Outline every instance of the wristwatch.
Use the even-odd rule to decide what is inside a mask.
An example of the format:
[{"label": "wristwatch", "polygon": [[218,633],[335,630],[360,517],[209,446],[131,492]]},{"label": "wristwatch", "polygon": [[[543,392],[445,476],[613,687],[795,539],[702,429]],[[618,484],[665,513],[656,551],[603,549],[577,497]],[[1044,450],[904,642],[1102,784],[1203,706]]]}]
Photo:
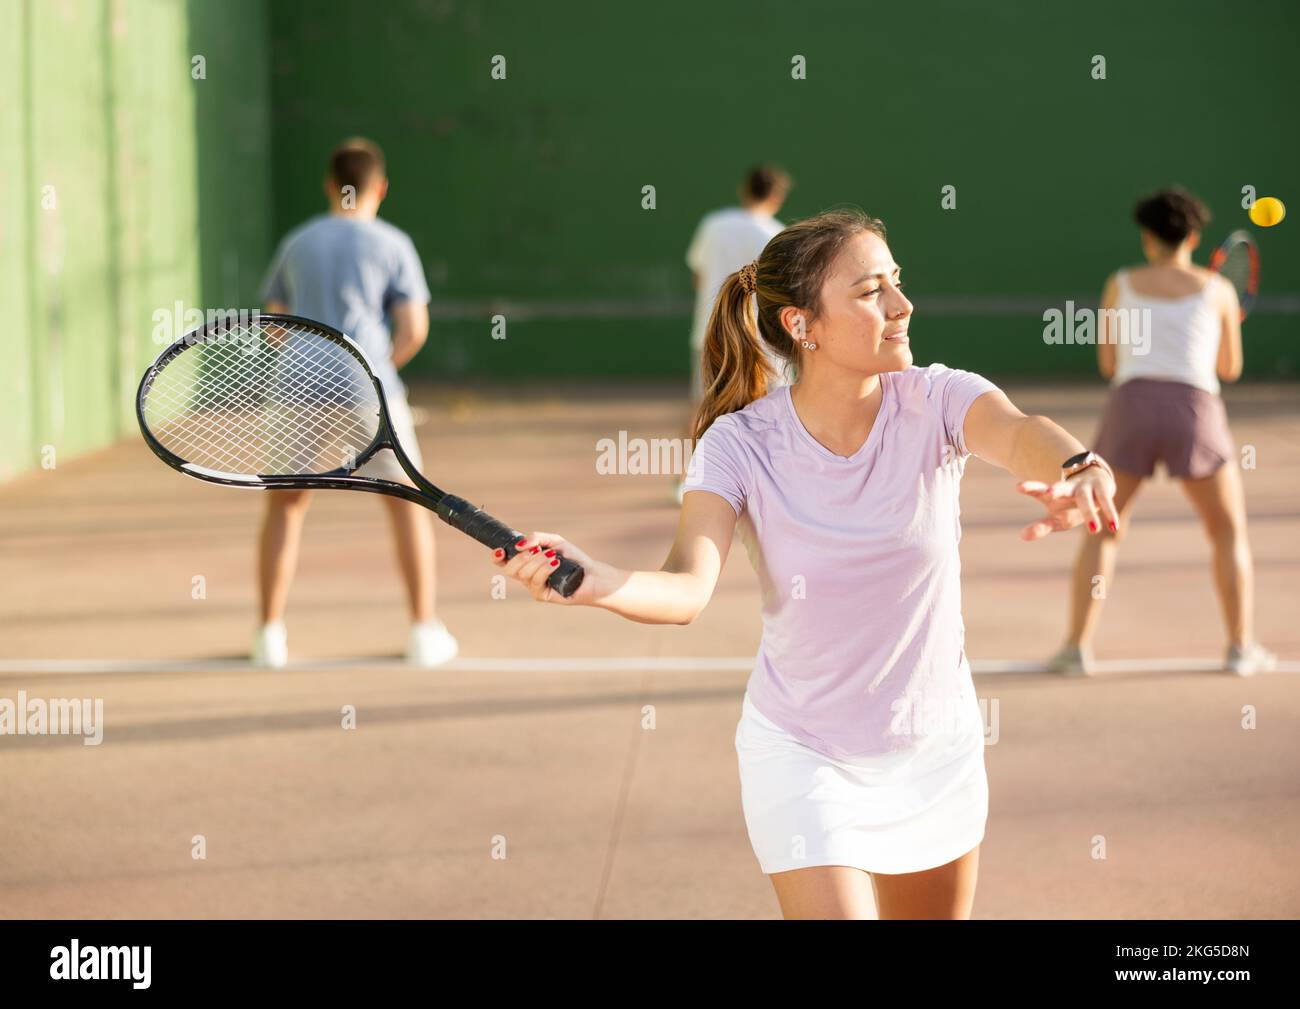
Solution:
[{"label": "wristwatch", "polygon": [[1069,458],[1062,463],[1062,479],[1068,479],[1085,469],[1095,465],[1101,467],[1113,478],[1113,472],[1109,466],[1102,457],[1091,451],[1085,451]]}]

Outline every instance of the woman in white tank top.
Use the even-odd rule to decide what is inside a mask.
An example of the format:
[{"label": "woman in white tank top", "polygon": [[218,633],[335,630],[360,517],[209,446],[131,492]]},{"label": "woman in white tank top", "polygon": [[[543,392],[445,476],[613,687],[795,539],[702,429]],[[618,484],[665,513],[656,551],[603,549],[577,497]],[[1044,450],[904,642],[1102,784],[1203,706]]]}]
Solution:
[{"label": "woman in white tank top", "polygon": [[[1236,381],[1242,370],[1240,311],[1234,287],[1215,273],[1193,264],[1191,257],[1210,212],[1190,193],[1173,187],[1139,200],[1135,212],[1147,265],[1118,271],[1105,284],[1098,327],[1099,368],[1112,387],[1094,450],[1114,467],[1122,527],[1140,485],[1161,462],[1170,476],[1178,479],[1199,515],[1214,552],[1213,574],[1229,636],[1225,668],[1242,676],[1273,668],[1276,657],[1253,641],[1253,577],[1240,472],[1220,392],[1220,381]],[[1076,675],[1089,672],[1091,646],[1103,602],[1092,593],[1099,575],[1108,584],[1114,570],[1118,533],[1112,529],[1082,540],[1073,575],[1070,626],[1065,644],[1049,664],[1054,671]]]}]

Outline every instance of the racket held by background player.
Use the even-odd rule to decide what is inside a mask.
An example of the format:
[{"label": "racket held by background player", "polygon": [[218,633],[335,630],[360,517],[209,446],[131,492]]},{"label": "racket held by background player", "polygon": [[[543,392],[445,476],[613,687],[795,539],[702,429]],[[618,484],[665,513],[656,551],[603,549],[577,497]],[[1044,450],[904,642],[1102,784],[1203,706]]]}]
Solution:
[{"label": "racket held by background player", "polygon": [[1247,230],[1238,230],[1231,233],[1212,255],[1209,265],[1211,270],[1219,273],[1231,282],[1236,290],[1241,308],[1241,320],[1244,321],[1258,297],[1260,266],[1258,247]]}]

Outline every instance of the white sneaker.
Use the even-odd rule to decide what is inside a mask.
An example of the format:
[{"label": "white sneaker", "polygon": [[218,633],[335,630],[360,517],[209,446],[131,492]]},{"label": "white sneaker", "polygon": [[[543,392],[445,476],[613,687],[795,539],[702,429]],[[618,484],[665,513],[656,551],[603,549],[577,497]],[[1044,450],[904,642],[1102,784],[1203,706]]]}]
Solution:
[{"label": "white sneaker", "polygon": [[458,642],[450,633],[441,620],[436,618],[432,621],[412,625],[406,656],[408,663],[424,668],[430,668],[441,665],[456,657],[459,650]]},{"label": "white sneaker", "polygon": [[281,620],[263,625],[255,636],[251,657],[253,665],[270,668],[282,668],[288,663],[286,627]]},{"label": "white sneaker", "polygon": [[1225,660],[1225,669],[1239,676],[1247,676],[1262,672],[1271,672],[1276,668],[1277,656],[1257,643],[1253,643],[1244,647],[1234,645],[1229,648]]},{"label": "white sneaker", "polygon": [[1047,671],[1064,676],[1091,676],[1092,668],[1091,654],[1085,654],[1079,647],[1071,646],[1064,646],[1047,663]]}]

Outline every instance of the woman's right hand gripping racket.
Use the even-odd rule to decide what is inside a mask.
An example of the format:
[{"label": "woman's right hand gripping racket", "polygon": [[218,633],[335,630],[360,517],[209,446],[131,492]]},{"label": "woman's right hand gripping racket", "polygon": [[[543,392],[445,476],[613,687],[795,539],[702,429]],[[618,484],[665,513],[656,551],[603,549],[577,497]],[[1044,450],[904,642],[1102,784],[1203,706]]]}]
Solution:
[{"label": "woman's right hand gripping racket", "polygon": [[[144,374],[137,393],[137,418],[146,443],[163,462],[187,476],[227,486],[262,489],[348,489],[391,495],[429,508],[451,526],[512,558],[523,535],[468,502],[433,485],[411,464],[394,433],[382,387],[363,351],[343,334],[320,323],[290,315],[233,312],[209,322],[166,348]],[[583,582],[584,569],[558,553],[548,561],[546,584],[568,599]],[[412,486],[356,473],[373,455],[391,449]]]},{"label": "woman's right hand gripping racket", "polygon": [[[579,548],[558,534],[538,531],[528,534],[516,557],[503,556],[495,551],[490,562],[501,571],[521,584],[535,600],[563,605],[594,605],[596,586],[601,583],[602,567]],[[562,555],[576,560],[588,574],[577,591],[570,595],[557,592],[546,575],[551,559]]]}]

